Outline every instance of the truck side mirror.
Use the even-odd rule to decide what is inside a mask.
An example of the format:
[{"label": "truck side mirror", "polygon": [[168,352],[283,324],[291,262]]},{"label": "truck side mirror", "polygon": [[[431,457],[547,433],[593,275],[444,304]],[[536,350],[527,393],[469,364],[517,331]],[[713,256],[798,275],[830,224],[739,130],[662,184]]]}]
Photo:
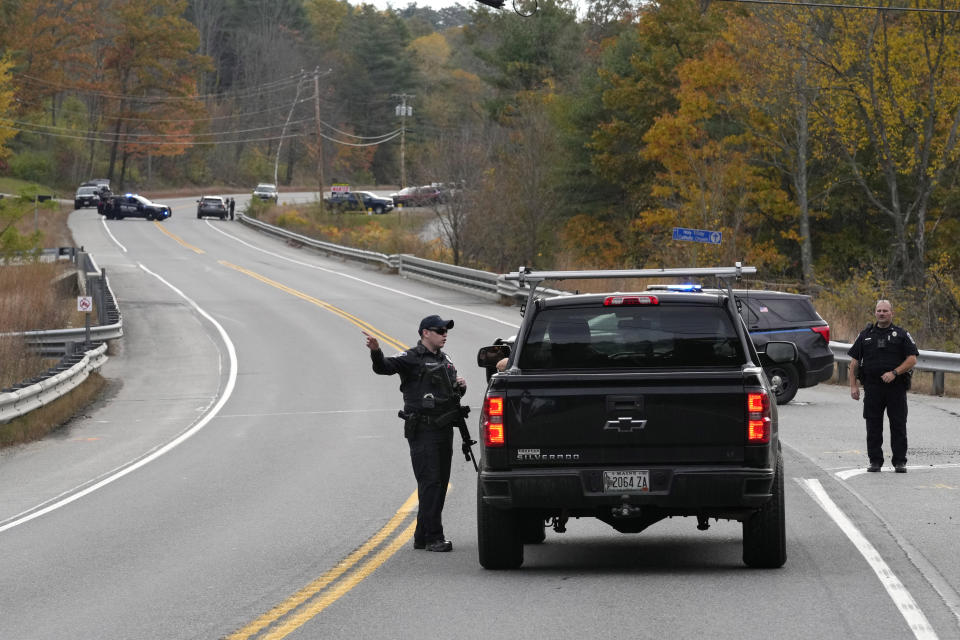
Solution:
[{"label": "truck side mirror", "polygon": [[796,361],[798,357],[798,353],[796,345],[792,342],[780,341],[771,341],[766,344],[762,353],[769,360],[774,363],[791,363]]},{"label": "truck side mirror", "polygon": [[495,369],[497,363],[504,358],[508,357],[511,351],[509,345],[504,344],[482,347],[478,352],[477,359],[477,363],[481,368],[490,369]]}]

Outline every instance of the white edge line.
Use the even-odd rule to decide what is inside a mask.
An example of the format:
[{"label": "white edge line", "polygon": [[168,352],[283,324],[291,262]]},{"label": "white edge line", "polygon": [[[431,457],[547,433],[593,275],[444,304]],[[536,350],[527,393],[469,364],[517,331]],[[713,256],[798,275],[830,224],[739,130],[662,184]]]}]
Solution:
[{"label": "white edge line", "polygon": [[84,497],[104,487],[164,455],[194,435],[206,426],[219,412],[230,397],[235,386],[237,374],[237,360],[235,348],[227,333],[217,321],[180,290],[142,264],[137,263],[141,269],[159,280],[183,298],[200,314],[214,325],[226,345],[230,360],[230,368],[226,385],[222,394],[211,410],[207,413],[192,427],[149,455],[137,461],[96,483],[48,506],[0,527],[1,533],[58,509]]},{"label": "white edge line", "polygon": [[127,252],[126,247],[120,243],[117,239],[112,233],[106,223],[106,216],[101,216],[101,222],[103,226],[105,231],[115,244],[125,253]]},{"label": "white edge line", "polygon": [[[960,463],[947,463],[945,464],[913,465],[907,465],[906,469],[919,471],[932,469],[956,468],[960,467]],[[834,472],[834,475],[841,480],[846,480],[859,475],[868,473],[865,467],[850,469]],[[884,467],[883,469],[893,472],[894,467]]]},{"label": "white edge line", "polygon": [[906,622],[914,637],[920,640],[937,640],[938,636],[907,589],[872,545],[859,530],[829,497],[819,481],[815,479],[797,479],[803,489],[820,505],[863,556],[871,567]]},{"label": "white edge line", "polygon": [[221,229],[216,225],[210,225],[213,229],[234,240],[252,249],[295,264],[346,278],[399,295],[414,299],[438,307],[450,309],[462,313],[485,319],[517,329],[519,325],[502,320],[498,318],[457,307],[436,302],[429,299],[366,280],[355,276],[294,259],[262,248],[247,242]]}]

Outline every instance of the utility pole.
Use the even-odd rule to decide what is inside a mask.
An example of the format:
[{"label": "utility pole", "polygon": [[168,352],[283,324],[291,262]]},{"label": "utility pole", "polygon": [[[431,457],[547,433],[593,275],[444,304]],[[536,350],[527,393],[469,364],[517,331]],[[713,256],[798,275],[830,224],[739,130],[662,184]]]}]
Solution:
[{"label": "utility pole", "polygon": [[279,161],[283,140],[286,135],[287,129],[295,109],[299,101],[299,98],[305,77],[304,71],[301,69],[301,74],[297,85],[296,94],[292,103],[282,130],[280,139],[278,143],[276,154],[274,172],[274,185],[279,187],[278,174]]},{"label": "utility pole", "polygon": [[395,112],[401,119],[401,189],[406,187],[405,158],[405,118],[413,115],[413,107],[407,105],[407,98],[413,99],[416,95],[403,93],[401,94],[392,94],[393,96],[401,99],[401,104],[396,106]]},{"label": "utility pole", "polygon": [[324,194],[324,167],[322,127],[320,118],[319,83],[319,70],[315,67],[314,76],[314,96],[315,118],[317,130],[317,147],[318,165],[317,169],[319,184],[319,202],[321,214],[325,210]]}]

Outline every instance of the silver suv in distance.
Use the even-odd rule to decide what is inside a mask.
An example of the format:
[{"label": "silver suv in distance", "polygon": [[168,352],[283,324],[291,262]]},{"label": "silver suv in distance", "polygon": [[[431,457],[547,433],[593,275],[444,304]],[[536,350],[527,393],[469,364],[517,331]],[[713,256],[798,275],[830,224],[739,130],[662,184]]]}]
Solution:
[{"label": "silver suv in distance", "polygon": [[253,192],[253,196],[262,200],[273,200],[276,204],[278,201],[278,192],[276,186],[270,183],[259,183]]}]

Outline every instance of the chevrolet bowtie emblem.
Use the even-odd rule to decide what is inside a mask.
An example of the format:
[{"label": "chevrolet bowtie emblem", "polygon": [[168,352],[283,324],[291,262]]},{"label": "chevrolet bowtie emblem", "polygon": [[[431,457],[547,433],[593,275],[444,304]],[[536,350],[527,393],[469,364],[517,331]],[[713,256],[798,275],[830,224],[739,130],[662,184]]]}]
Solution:
[{"label": "chevrolet bowtie emblem", "polygon": [[624,417],[620,417],[614,420],[608,420],[605,425],[604,430],[615,430],[619,432],[629,432],[641,430],[645,427],[647,420],[645,419],[637,419],[628,416]]}]

